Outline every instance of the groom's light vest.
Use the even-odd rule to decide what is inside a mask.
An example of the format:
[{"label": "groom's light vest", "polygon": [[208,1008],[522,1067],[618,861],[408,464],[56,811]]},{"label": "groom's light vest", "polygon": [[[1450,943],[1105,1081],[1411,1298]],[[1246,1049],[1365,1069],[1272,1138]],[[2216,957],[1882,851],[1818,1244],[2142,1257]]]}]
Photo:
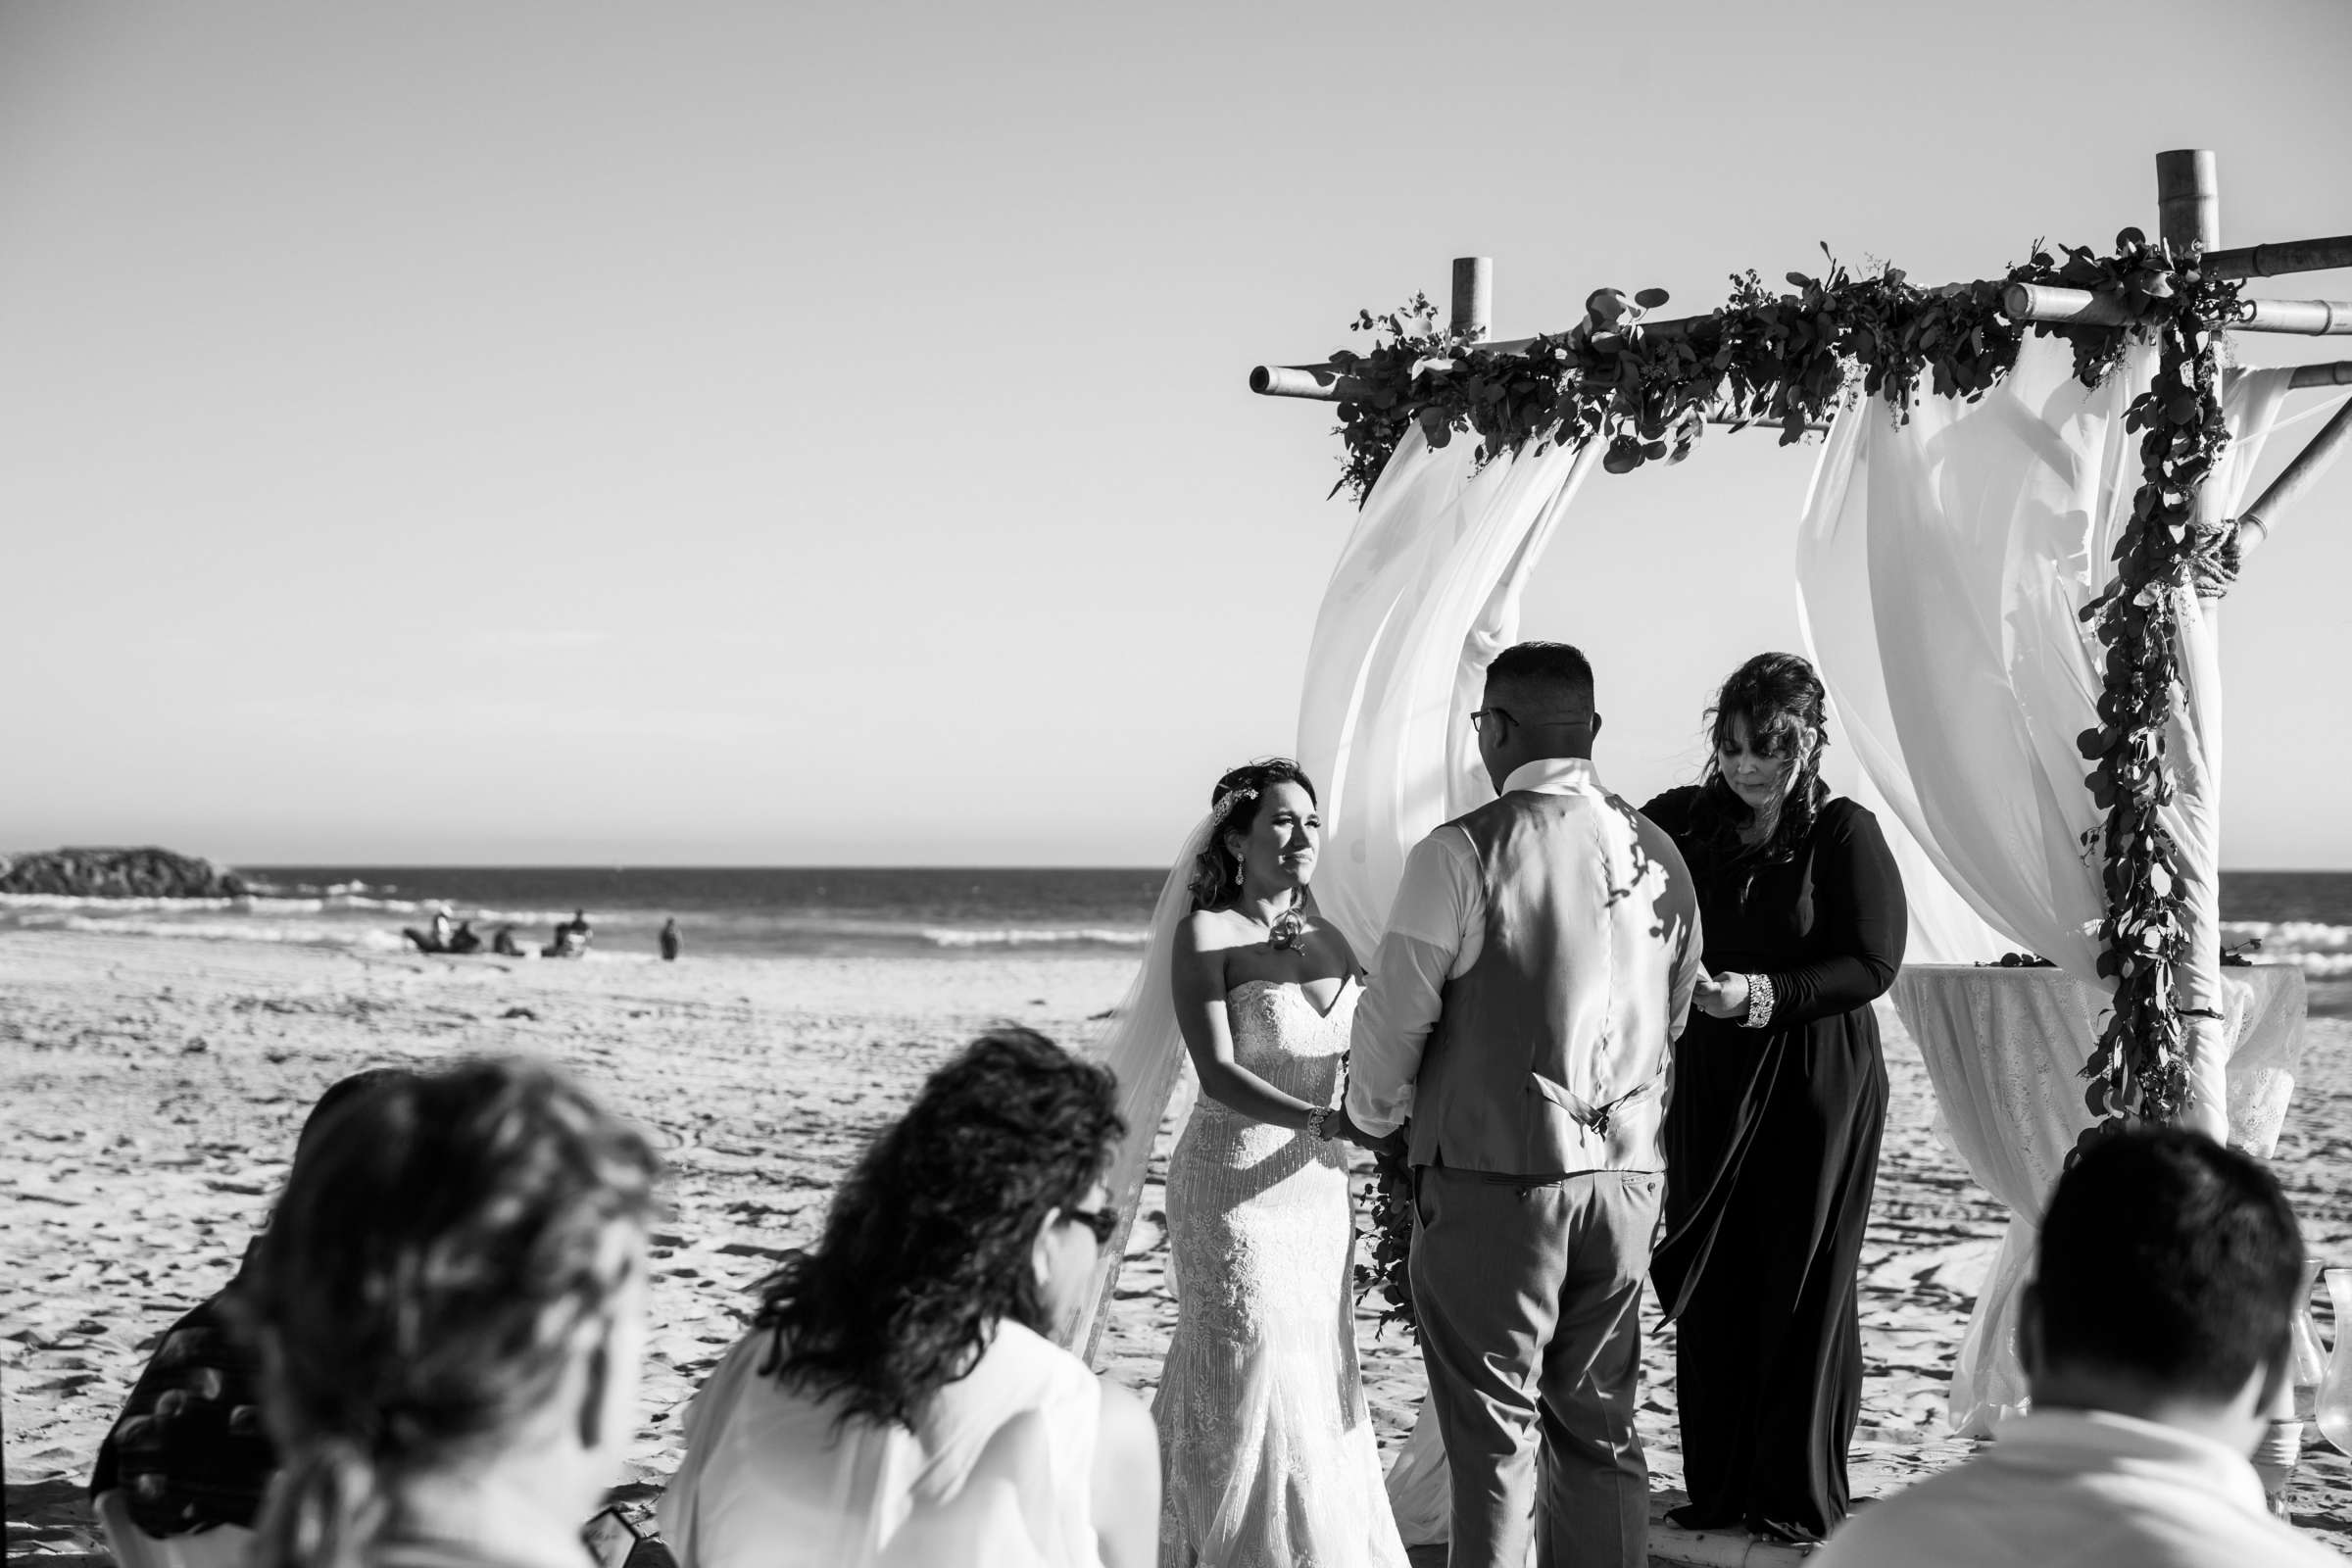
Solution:
[{"label": "groom's light vest", "polygon": [[1659,1135],[1670,1085],[1671,1044],[1684,1005],[1696,961],[1695,894],[1683,860],[1665,834],[1616,798],[1589,790],[1558,794],[1516,790],[1449,824],[1465,833],[1476,850],[1487,903],[1482,946],[1470,968],[1446,982],[1440,1019],[1427,1043],[1416,1079],[1409,1151],[1410,1162],[1523,1176],[1553,1176],[1599,1169],[1657,1170],[1664,1166]]}]

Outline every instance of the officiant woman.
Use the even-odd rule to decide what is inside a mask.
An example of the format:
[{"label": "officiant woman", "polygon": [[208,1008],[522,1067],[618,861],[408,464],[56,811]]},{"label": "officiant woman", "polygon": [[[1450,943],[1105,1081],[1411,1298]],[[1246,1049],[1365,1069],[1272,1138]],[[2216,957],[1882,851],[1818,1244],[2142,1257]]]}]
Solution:
[{"label": "officiant woman", "polygon": [[1746,1529],[1771,1541],[1820,1541],[1848,1512],[1847,1449],[1859,1413],[1858,1266],[1889,1091],[1871,1003],[1890,987],[1903,956],[1907,911],[1898,873],[1871,812],[1830,793],[1818,776],[1826,738],[1826,691],[1809,663],[1790,654],[1761,654],[1744,663],[1725,682],[1711,715],[1713,749],[1702,783],[1660,795],[1643,811],[1676,841],[1697,883],[1707,974],[1676,1054],[1666,1129],[1666,1237],[1653,1257],[1652,1278],[1667,1311],[1678,1318],[1677,1393],[1690,1504],[1670,1517],[1691,1529]]}]

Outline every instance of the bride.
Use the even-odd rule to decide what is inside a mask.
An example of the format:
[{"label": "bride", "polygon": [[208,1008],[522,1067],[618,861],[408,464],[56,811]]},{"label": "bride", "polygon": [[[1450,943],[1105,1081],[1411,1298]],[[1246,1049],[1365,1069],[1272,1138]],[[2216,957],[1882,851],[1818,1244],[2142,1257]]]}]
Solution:
[{"label": "bride", "polygon": [[1169,1159],[1166,1207],[1179,1314],[1153,1411],[1167,1472],[1159,1549],[1160,1568],[1404,1568],[1405,1553],[1391,1514],[1357,1366],[1350,1287],[1354,1230],[1344,1140],[1356,1135],[1338,1102],[1342,1065],[1360,987],[1354,956],[1339,931],[1314,919],[1305,897],[1322,829],[1313,786],[1294,761],[1276,760],[1237,768],[1218,780],[1190,881],[1192,908],[1174,931],[1169,979],[1177,1025],[1200,1081],[1200,1098]]}]

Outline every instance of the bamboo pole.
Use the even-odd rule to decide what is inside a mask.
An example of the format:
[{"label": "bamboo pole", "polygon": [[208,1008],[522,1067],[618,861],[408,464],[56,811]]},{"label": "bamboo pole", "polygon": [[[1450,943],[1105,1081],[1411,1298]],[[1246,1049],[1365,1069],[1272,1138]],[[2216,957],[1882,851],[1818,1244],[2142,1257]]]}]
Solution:
[{"label": "bamboo pole", "polygon": [[2173,247],[2176,258],[2192,244],[2208,251],[2219,249],[2221,234],[2217,155],[2209,150],[2176,150],[2156,155],[2160,236]]},{"label": "bamboo pole", "polygon": [[[1340,372],[1333,366],[1260,366],[1251,370],[1250,388],[1258,395],[1334,403],[1367,401],[1373,396],[1373,389],[1359,378]],[[1750,418],[1742,420],[1727,412],[1711,412],[1704,416],[1709,424],[1759,424],[1772,422]],[[1829,428],[1826,421],[1807,423],[1806,430],[1819,433]],[[2352,376],[2352,365],[2346,365],[2347,374]]]},{"label": "bamboo pole", "polygon": [[2211,251],[2202,259],[2202,269],[2208,275],[2226,278],[2264,277],[2305,271],[2352,268],[2352,234],[2331,237]]},{"label": "bamboo pole", "polygon": [[[2108,296],[2072,288],[2013,282],[2003,288],[2003,309],[2012,319],[2095,325],[2130,325],[2134,318],[2119,302]],[[2228,329],[2305,335],[2352,335],[2352,301],[2253,299],[2240,301],[2248,314],[2228,323]]]},{"label": "bamboo pole", "polygon": [[2302,366],[2296,368],[2290,381],[2290,390],[2302,390],[2337,386],[2352,385],[2352,360]]},{"label": "bamboo pole", "polygon": [[[2302,497],[2352,443],[2352,399],[2347,400],[2314,437],[2239,517],[2237,542],[2241,560],[2266,540],[2276,518]],[[2310,368],[2345,371],[2345,382],[2352,382],[2352,365]]]},{"label": "bamboo pole", "polygon": [[1484,341],[1491,333],[1494,262],[1489,257],[1464,257],[1453,260],[1452,269],[1451,324],[1454,332]]},{"label": "bamboo pole", "polygon": [[[2171,970],[2172,999],[2180,1013],[2187,1084],[2176,1122],[2226,1144],[2229,1136],[2227,1071],[2228,1045],[2223,1028],[2224,998],[2221,984],[2218,865],[2183,860],[2176,866],[2183,956]],[[2208,251],[2220,247],[2217,160],[2210,150],[2161,152],[2156,158],[2160,235],[2177,258],[2193,247]],[[2187,801],[2175,808],[2210,814],[2208,844],[2218,843],[2221,803],[2218,772],[2184,793]],[[2198,519],[2218,523],[2222,498],[2217,485],[2200,485],[2193,504]],[[2175,692],[2175,716],[2168,728],[2168,743],[2187,749],[2194,736],[2181,710],[2186,695]],[[2134,674],[2111,668],[2106,678],[2110,686]],[[2202,762],[2191,756],[2185,764],[2202,769]]]}]

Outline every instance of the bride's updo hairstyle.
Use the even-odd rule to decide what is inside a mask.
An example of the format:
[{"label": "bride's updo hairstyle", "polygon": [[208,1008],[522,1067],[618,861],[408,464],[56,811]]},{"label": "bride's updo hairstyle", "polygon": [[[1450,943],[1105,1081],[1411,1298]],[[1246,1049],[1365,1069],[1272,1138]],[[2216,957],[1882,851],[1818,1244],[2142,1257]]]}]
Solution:
[{"label": "bride's updo hairstyle", "polygon": [[1253,827],[1265,796],[1275,785],[1295,783],[1320,805],[1315,786],[1296,761],[1280,757],[1240,765],[1220,777],[1210,795],[1212,824],[1207,843],[1196,859],[1190,883],[1194,909],[1215,907],[1241,895],[1243,867],[1226,841],[1232,834],[1246,837]]},{"label": "bride's updo hairstyle", "polygon": [[403,1478],[427,1472],[464,1473],[484,1456],[503,1452],[560,1392],[578,1356],[578,1330],[608,1311],[643,1264],[629,1235],[651,1224],[658,1161],[644,1141],[562,1075],[535,1063],[485,1059],[371,1082],[305,1136],[271,1219],[227,1299],[228,1311],[262,1355],[266,1420],[282,1461],[250,1554],[255,1568],[358,1568],[398,1512]]},{"label": "bride's updo hairstyle", "polygon": [[1710,744],[1699,800],[1691,822],[1701,840],[1730,855],[1740,852],[1739,833],[1754,813],[1721,776],[1720,752],[1730,741],[1735,718],[1743,723],[1752,746],[1778,760],[1804,753],[1804,763],[1784,798],[1775,831],[1755,852],[1766,860],[1789,859],[1807,838],[1830,792],[1818,775],[1828,743],[1826,689],[1807,660],[1788,653],[1764,653],[1747,660],[1725,681],[1708,715]]},{"label": "bride's updo hairstyle", "polygon": [[772,1337],[759,1370],[833,1406],[839,1423],[855,1418],[910,1428],[936,1391],[971,1370],[1004,1319],[1050,1337],[1055,1328],[1032,1262],[1032,1247],[1050,1210],[1079,1209],[1125,1131],[1110,1071],[1073,1056],[1032,1030],[1006,1026],[981,1037],[928,1078],[906,1114],[878,1135],[835,1195],[819,1239],[762,1282],[753,1329]]}]

